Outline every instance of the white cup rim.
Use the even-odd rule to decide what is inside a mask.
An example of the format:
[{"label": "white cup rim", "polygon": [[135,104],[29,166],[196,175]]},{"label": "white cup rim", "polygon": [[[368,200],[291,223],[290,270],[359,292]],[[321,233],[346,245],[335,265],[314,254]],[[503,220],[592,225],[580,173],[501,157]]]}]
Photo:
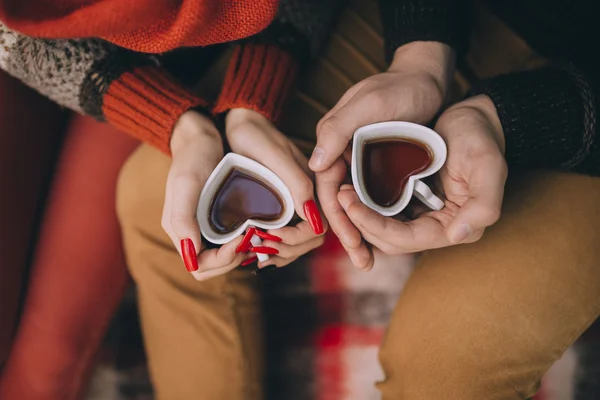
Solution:
[{"label": "white cup rim", "polygon": [[[447,147],[442,137],[435,131],[425,126],[411,122],[399,121],[387,121],[364,126],[355,131],[353,139],[351,171],[354,188],[362,203],[377,212],[385,216],[393,216],[399,214],[408,204],[413,194],[415,181],[423,179],[432,175],[439,171],[446,161],[447,153]],[[410,176],[400,197],[396,203],[387,207],[380,206],[371,199],[367,192],[363,177],[363,151],[365,142],[376,139],[385,139],[388,138],[400,138],[418,141],[428,147],[432,155],[433,160],[429,167],[420,173]]]},{"label": "white cup rim", "polygon": [[[228,153],[215,168],[208,179],[202,191],[197,209],[197,218],[202,235],[209,242],[220,245],[227,243],[244,233],[249,226],[265,229],[278,229],[287,225],[291,220],[294,214],[294,205],[290,191],[280,178],[272,171],[263,165],[247,157],[234,153]],[[284,204],[284,211],[281,217],[274,221],[264,221],[249,219],[233,231],[226,234],[215,232],[210,223],[210,209],[212,201],[226,178],[236,168],[249,172],[270,185],[279,195]]]}]

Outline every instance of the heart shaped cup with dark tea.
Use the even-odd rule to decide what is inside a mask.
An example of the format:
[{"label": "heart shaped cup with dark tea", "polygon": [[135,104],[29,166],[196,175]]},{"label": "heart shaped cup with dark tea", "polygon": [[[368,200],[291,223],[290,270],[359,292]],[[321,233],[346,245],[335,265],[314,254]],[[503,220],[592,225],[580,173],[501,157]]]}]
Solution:
[{"label": "heart shaped cup with dark tea", "polygon": [[362,203],[386,217],[399,214],[408,204],[413,195],[433,210],[441,210],[444,204],[422,180],[438,172],[445,162],[447,155],[447,147],[442,137],[430,128],[414,123],[399,121],[372,124],[362,127],[355,132],[353,139],[351,170],[353,185]]},{"label": "heart shaped cup with dark tea", "polygon": [[207,181],[202,191],[197,210],[197,216],[201,231],[205,239],[214,244],[224,244],[243,234],[249,226],[267,230],[284,227],[290,222],[294,214],[294,207],[290,191],[276,174],[261,164],[253,160],[235,153],[228,153],[217,166]]}]

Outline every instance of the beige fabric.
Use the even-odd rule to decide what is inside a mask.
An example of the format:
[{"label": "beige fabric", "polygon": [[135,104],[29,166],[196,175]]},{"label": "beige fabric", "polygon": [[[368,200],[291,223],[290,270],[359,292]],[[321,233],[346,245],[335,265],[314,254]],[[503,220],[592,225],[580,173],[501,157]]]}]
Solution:
[{"label": "beige fabric", "polygon": [[[500,222],[479,243],[430,252],[422,258],[397,305],[380,356],[387,378],[380,386],[385,400],[523,399],[533,394],[541,375],[600,313],[600,208],[600,179],[565,174],[539,173],[526,176],[508,186],[505,210]],[[260,300],[253,277],[241,270],[201,283],[194,281],[185,270],[175,249],[159,225],[169,160],[157,151],[142,145],[125,166],[119,183],[118,206],[130,269],[137,284],[146,347],[158,400],[252,400],[262,398],[263,351]],[[382,53],[382,41],[375,0],[353,0],[343,16],[321,58],[302,81],[291,102],[283,131],[302,141],[309,153],[317,121],[353,83],[385,69]],[[529,68],[543,61],[480,7],[477,13],[489,23],[476,25],[478,54],[468,56],[473,75],[482,77],[515,69]],[[199,88],[205,93],[217,93],[227,54]],[[457,73],[456,97],[467,89],[467,80]],[[504,43],[499,56],[487,49],[499,43]]]},{"label": "beige fabric", "polygon": [[509,400],[526,399],[533,395],[543,374],[600,314],[600,207],[600,179],[567,174],[538,173],[528,175],[509,184],[501,221],[485,234],[481,242],[429,252],[423,256],[400,296],[379,356],[388,379],[380,386],[384,399],[421,400]]}]

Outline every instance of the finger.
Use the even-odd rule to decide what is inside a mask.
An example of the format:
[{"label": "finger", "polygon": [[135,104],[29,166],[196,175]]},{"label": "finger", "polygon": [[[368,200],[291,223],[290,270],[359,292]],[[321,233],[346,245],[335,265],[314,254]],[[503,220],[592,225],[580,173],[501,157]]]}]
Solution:
[{"label": "finger", "polygon": [[173,158],[166,185],[166,198],[162,220],[163,226],[178,249],[182,239],[190,239],[193,243],[196,250],[201,251],[201,238],[200,231],[196,217],[196,211],[201,191],[208,177],[222,156],[222,150],[219,142],[206,135],[195,141],[191,141],[189,145],[177,153]]},{"label": "finger", "polygon": [[338,158],[343,154],[353,136],[354,132],[361,127],[373,123],[393,119],[396,113],[397,105],[390,106],[389,100],[376,91],[358,90],[354,96],[333,113],[323,118],[317,128],[317,143],[309,162],[309,167],[317,173],[327,168]]},{"label": "finger", "polygon": [[420,216],[431,211],[431,209],[422,203],[418,202],[417,204],[416,202],[413,204],[411,204],[411,209],[410,218],[415,219]]},{"label": "finger", "polygon": [[[365,240],[386,254],[396,254],[402,252],[395,246],[391,245],[385,241],[379,238],[379,235],[385,235],[386,225],[387,221],[378,214],[362,204],[359,205],[360,208],[365,207],[365,211],[361,209],[357,210],[353,204],[360,201],[356,193],[351,185],[344,185],[342,190],[338,195],[338,199],[340,203],[345,210],[349,210],[352,214],[350,218],[360,232],[364,240]],[[379,233],[375,234],[357,223],[371,216],[371,214],[381,220],[379,227],[373,229],[379,229]],[[356,221],[352,220],[356,217]]]},{"label": "finger", "polygon": [[195,249],[200,252],[201,246],[201,237],[199,227],[195,217],[196,209],[204,182],[193,174],[190,173],[186,174],[174,175],[172,178],[168,179],[167,188],[170,197],[169,202],[165,204],[164,217],[168,222],[165,229],[174,243],[176,247],[181,248],[181,254],[185,256],[182,246],[186,240],[191,240]]},{"label": "finger", "polygon": [[[165,200],[163,206],[163,210],[161,222],[161,225],[163,229],[167,234],[171,240],[175,245],[175,247],[182,257],[182,250],[180,246],[176,245],[177,238],[173,232],[171,228],[170,212],[171,208],[171,201],[172,195],[171,191],[169,187],[169,182],[167,178],[165,193]],[[202,249],[198,249],[199,252]]]},{"label": "finger", "polygon": [[261,245],[268,246],[274,248],[280,252],[277,255],[283,258],[289,258],[298,257],[309,252],[314,249],[321,246],[324,242],[324,236],[317,236],[303,243],[295,245],[290,245],[282,242],[266,241]]},{"label": "finger", "polygon": [[469,198],[461,207],[448,229],[448,237],[451,243],[462,243],[469,240],[473,235],[494,224],[500,218],[503,197],[507,174],[506,164],[502,156],[499,154],[485,155],[472,162],[478,167],[473,169],[468,181],[469,189]]},{"label": "finger", "polygon": [[297,161],[298,157],[294,153],[274,144],[270,141],[263,141],[260,146],[254,146],[260,148],[260,152],[251,154],[252,158],[257,159],[264,165],[278,175],[290,191],[294,204],[294,208],[296,212],[303,220],[308,221],[315,233],[321,235],[324,231],[324,226],[323,219],[314,199],[314,185],[310,176],[306,173],[301,164],[306,162],[306,158],[300,157],[301,163]]},{"label": "finger", "polygon": [[350,146],[348,146],[345,150],[342,155],[343,160],[345,161],[346,165],[351,166],[352,162],[352,150]]},{"label": "finger", "polygon": [[247,256],[245,253],[236,253],[235,250],[241,240],[241,236],[217,249],[215,249],[202,251],[198,257],[199,270],[192,272],[194,278],[201,281],[219,275],[221,275],[230,271],[237,267]]},{"label": "finger", "polygon": [[237,262],[238,265],[246,256],[244,253],[236,253],[236,248],[243,238],[240,236],[220,247],[216,249],[206,250],[200,253],[198,257],[198,262],[200,266],[200,270],[207,270],[219,268]]},{"label": "finger", "polygon": [[371,247],[361,240],[360,246],[354,249],[350,249],[346,248],[345,249],[348,254],[351,261],[356,268],[364,271],[368,271],[372,269],[374,264],[374,257],[373,252]]},{"label": "finger", "polygon": [[485,229],[481,229],[481,230],[474,231],[467,239],[462,242],[463,243],[473,243],[479,241],[482,237],[485,231]]},{"label": "finger", "polygon": [[345,248],[350,249],[357,249],[361,244],[361,238],[360,233],[354,226],[348,218],[342,207],[338,201],[337,194],[344,179],[346,172],[346,166],[342,159],[338,159],[330,168],[322,172],[316,173],[317,194],[325,216],[329,222],[331,228],[341,241]]},{"label": "finger", "polygon": [[240,265],[242,261],[239,262],[235,261],[231,263],[220,267],[210,269],[202,270],[198,270],[191,273],[194,278],[199,281],[204,281],[211,278],[221,275],[226,274]]},{"label": "finger", "polygon": [[[353,264],[358,268],[364,270],[369,270],[373,267],[374,261],[374,256],[372,250],[361,238],[361,242],[359,246],[355,249],[345,248]],[[340,187],[340,191],[350,190],[354,191],[354,187],[349,184],[345,184]]]},{"label": "finger", "polygon": [[[163,211],[162,224],[163,228],[170,238],[179,253],[188,272],[193,272],[198,270],[198,265],[197,256],[203,249],[199,228],[193,225],[196,217],[192,216],[194,222],[191,222],[181,215],[177,218],[173,218],[173,210],[177,207],[181,207],[181,205],[177,206],[173,206],[173,199],[178,196],[174,192],[179,189],[179,185],[174,183],[174,180],[168,178],[167,183],[166,196]],[[193,187],[196,186],[192,184],[191,193],[186,194],[193,198],[196,196]],[[186,196],[185,192],[181,195]]]},{"label": "finger", "polygon": [[297,162],[295,158],[290,156],[290,154],[277,147],[273,146],[265,156],[261,158],[260,162],[278,175],[291,192],[294,203],[294,207],[297,213],[302,219],[306,220],[304,209],[304,203],[309,200],[314,200],[314,185],[311,179]]},{"label": "finger", "polygon": [[304,221],[299,223],[294,226],[287,226],[279,229],[273,230],[269,230],[268,233],[275,235],[281,238],[283,243],[294,246],[295,245],[301,244],[320,236],[315,234],[308,222]]},{"label": "finger", "polygon": [[359,82],[346,91],[339,100],[334,107],[327,112],[320,120],[317,125],[317,131],[319,130],[323,122],[328,119],[331,115],[335,114],[339,109],[346,105],[351,98],[362,89],[367,82],[367,79]]},{"label": "finger", "polygon": [[[320,120],[317,125],[317,133],[322,131],[323,124],[327,121],[330,121],[330,118],[334,115],[342,108],[364,87],[368,80],[364,80],[349,88],[344,94],[332,109],[327,112]],[[319,150],[317,150],[317,155],[313,149],[313,157],[311,159],[312,164],[319,163],[317,159],[319,156]],[[325,168],[324,166],[321,170]]]},{"label": "finger", "polygon": [[236,268],[238,265],[233,263],[219,268],[204,271],[196,270],[198,271],[191,272],[192,276],[198,281],[205,281],[211,278],[225,274]]},{"label": "finger", "polygon": [[297,260],[298,257],[290,258],[285,258],[278,256],[272,256],[267,261],[259,263],[258,265],[259,269],[259,271],[264,269],[266,267],[270,266],[274,266],[278,268],[283,267]]},{"label": "finger", "polygon": [[340,202],[344,207],[349,218],[356,226],[368,241],[382,250],[392,251],[389,246],[393,248],[396,253],[408,253],[421,251],[428,249],[443,247],[449,244],[442,225],[436,219],[429,216],[405,223],[388,217],[384,217],[362,204],[354,191],[347,190],[339,193]]},{"label": "finger", "polygon": [[305,173],[305,174],[311,178],[311,180],[314,180],[314,173],[308,166],[308,160],[304,154],[294,145],[292,145],[291,148],[292,153],[295,160]]}]

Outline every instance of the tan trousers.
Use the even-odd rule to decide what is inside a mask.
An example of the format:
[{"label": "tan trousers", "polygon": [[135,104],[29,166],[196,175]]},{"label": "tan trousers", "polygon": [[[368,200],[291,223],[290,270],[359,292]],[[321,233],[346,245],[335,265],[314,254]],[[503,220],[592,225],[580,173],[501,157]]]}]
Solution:
[{"label": "tan trousers", "polygon": [[[501,220],[477,243],[433,251],[424,254],[398,301],[380,355],[386,378],[379,386],[385,400],[509,400],[526,399],[534,394],[543,374],[600,313],[600,178],[538,171],[509,182]],[[143,145],[124,166],[118,188],[118,206],[130,269],[137,284],[145,340],[152,377],[159,400],[253,400],[262,398],[263,351],[260,300],[253,276],[237,270],[205,282],[195,282],[184,269],[175,249],[160,226],[164,186],[170,159]],[[386,67],[380,55],[382,43],[376,8],[372,2],[357,0],[346,10],[327,50],[302,84],[292,103],[293,113],[285,126],[285,132],[306,139],[312,138],[317,120],[355,82]],[[468,56],[473,70],[482,77],[514,68],[526,68],[541,62],[522,43],[483,11],[473,47],[480,52]],[[203,90],[214,93],[216,79],[209,79]],[[464,90],[465,82],[459,75],[457,91]],[[490,43],[495,52],[486,54]]]}]

